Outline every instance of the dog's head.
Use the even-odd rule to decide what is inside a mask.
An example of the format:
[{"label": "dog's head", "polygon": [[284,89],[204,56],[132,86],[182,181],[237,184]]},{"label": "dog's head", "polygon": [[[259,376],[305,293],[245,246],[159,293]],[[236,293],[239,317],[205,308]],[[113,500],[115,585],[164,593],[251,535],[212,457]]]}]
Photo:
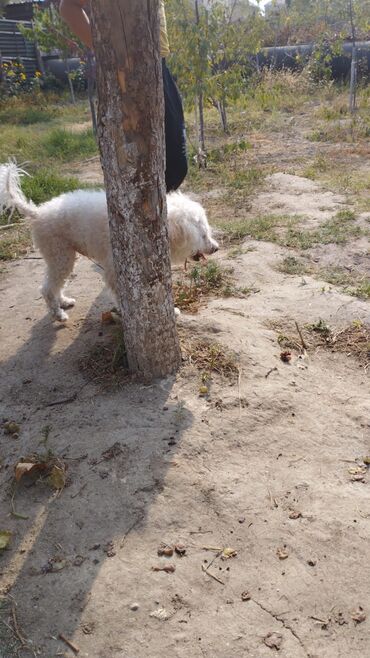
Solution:
[{"label": "dog's head", "polygon": [[192,258],[195,260],[199,260],[201,254],[210,255],[214,253],[218,250],[219,246],[212,236],[212,232],[207,219],[206,213],[201,204],[180,193],[174,193],[167,196],[169,233],[171,252],[171,259],[173,263],[182,263],[187,259]]}]

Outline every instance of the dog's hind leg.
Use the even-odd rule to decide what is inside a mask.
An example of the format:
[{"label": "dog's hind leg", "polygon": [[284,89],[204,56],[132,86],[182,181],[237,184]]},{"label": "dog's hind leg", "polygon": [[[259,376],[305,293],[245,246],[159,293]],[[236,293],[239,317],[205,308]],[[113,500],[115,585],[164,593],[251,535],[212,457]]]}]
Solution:
[{"label": "dog's hind leg", "polygon": [[64,309],[74,305],[75,299],[65,297],[63,294],[63,287],[67,278],[73,269],[76,255],[74,249],[59,249],[57,254],[49,248],[46,254],[43,249],[43,255],[47,264],[47,269],[44,283],[41,290],[47,305],[56,319],[63,321],[67,320],[68,316]]}]

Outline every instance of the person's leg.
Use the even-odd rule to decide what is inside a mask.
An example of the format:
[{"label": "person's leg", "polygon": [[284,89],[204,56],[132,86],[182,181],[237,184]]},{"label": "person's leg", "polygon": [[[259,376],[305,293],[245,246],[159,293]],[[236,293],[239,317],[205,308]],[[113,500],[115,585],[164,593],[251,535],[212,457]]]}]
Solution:
[{"label": "person's leg", "polygon": [[164,87],[165,113],[165,130],[166,152],[166,170],[165,175],[167,192],[176,190],[181,184],[185,178],[187,173],[187,162],[186,145],[185,126],[183,110],[181,98],[176,84],[169,71],[164,60],[162,60],[163,83]]}]

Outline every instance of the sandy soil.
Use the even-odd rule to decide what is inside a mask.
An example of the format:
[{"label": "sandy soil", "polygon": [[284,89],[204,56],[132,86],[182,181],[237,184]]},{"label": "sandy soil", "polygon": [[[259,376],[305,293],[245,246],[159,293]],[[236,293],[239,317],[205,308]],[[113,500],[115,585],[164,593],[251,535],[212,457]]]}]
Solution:
[{"label": "sandy soil", "polygon": [[[159,658],[164,655],[182,658],[269,658],[277,652],[284,658],[364,658],[370,654],[369,559],[370,504],[369,475],[355,482],[349,470],[370,451],[369,376],[352,356],[317,348],[301,358],[297,349],[290,364],[281,362],[276,326],[304,325],[322,319],[338,330],[356,320],[369,321],[369,305],[307,276],[288,276],[277,271],[276,265],[289,251],[271,244],[247,242],[248,251],[229,261],[224,249],[218,259],[233,268],[238,285],[259,290],[247,298],[214,298],[195,316],[182,315],[178,322],[184,331],[213,339],[235,352],[240,374],[238,382],[214,377],[208,398],[199,397],[200,374],[188,367],[175,377],[148,387],[129,383],[117,391],[107,390],[81,371],[81,358],[109,342],[112,328],[101,325],[101,312],[110,308],[110,301],[89,261],[80,259],[68,290],[79,300],[66,327],[52,324],[38,293],[44,267],[36,253],[10,265],[0,279],[1,339],[0,417],[20,423],[19,438],[1,434],[1,529],[13,531],[11,543],[0,559],[2,588],[9,611],[15,604],[18,635],[28,639],[36,655],[45,658],[76,655],[60,637],[60,633],[79,649],[79,656],[94,658]],[[323,191],[315,183],[280,174],[268,180],[254,207],[307,215],[308,225],[334,215],[346,199]],[[10,515],[13,468],[21,456],[46,449],[40,443],[44,426],[51,426],[47,447],[68,464],[68,485],[58,497],[44,484],[19,484],[13,500],[17,512],[29,518],[23,520]],[[0,624],[0,656],[11,658],[14,635]],[[185,556],[157,557],[160,543],[185,545]],[[151,569],[171,565],[176,569],[171,573]],[[353,246],[353,254],[366,251],[365,244]]]}]

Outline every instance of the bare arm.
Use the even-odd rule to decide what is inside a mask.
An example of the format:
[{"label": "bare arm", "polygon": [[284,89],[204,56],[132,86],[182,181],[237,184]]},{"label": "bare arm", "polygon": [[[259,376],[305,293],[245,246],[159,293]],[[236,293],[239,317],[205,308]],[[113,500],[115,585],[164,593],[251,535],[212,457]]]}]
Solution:
[{"label": "bare arm", "polygon": [[83,8],[87,5],[87,0],[61,0],[60,9],[60,14],[71,30],[88,48],[92,48],[92,37],[90,23],[87,15]]}]

